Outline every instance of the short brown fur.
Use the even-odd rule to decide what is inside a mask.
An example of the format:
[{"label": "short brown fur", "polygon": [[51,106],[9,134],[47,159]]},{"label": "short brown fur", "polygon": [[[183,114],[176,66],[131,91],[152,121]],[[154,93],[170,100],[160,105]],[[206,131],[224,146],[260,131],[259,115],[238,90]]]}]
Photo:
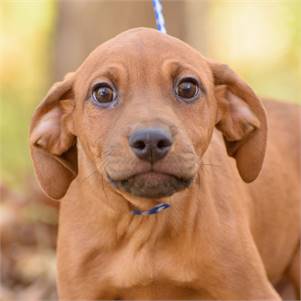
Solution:
[{"label": "short brown fur", "polygon": [[[158,299],[281,300],[274,287],[286,274],[291,278],[297,293],[299,292],[300,194],[300,139],[299,106],[260,100],[243,80],[228,67],[209,60],[181,41],[153,30],[140,28],[128,31],[103,44],[93,51],[79,68],[53,87],[34,114],[31,129],[31,152],[37,176],[43,190],[54,199],[60,199],[60,211],[58,249],[58,285],[60,300],[137,299]],[[151,165],[136,158],[128,145],[128,137],[134,129],[154,125],[170,129],[175,141],[169,154],[152,167],[156,173],[172,174],[182,178],[192,178],[194,182],[189,187],[161,200],[152,200],[135,196],[113,187],[108,178],[121,179],[148,172]],[[115,108],[107,109],[96,108],[90,101],[91,88],[96,81],[110,81],[119,90],[120,102]],[[203,86],[203,93],[196,102],[189,104],[178,101],[173,92],[175,79],[184,75],[197,77]],[[147,209],[163,200],[172,207],[153,216],[136,216],[129,213],[134,208]]]}]

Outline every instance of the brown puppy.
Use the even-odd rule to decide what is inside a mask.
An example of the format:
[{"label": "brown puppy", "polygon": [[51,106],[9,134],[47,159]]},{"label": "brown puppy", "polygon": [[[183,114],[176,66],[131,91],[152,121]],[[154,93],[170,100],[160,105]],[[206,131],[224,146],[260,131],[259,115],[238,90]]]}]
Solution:
[{"label": "brown puppy", "polygon": [[[59,294],[61,300],[132,299],[238,299],[243,300],[280,299],[273,286],[288,274],[299,292],[299,196],[299,140],[298,106],[269,102],[263,104],[246,83],[227,66],[209,61],[183,42],[151,29],[135,29],[121,34],[100,46],[92,52],[76,72],[67,75],[63,81],[54,85],[34,114],[31,129],[31,151],[37,177],[46,194],[55,199],[61,199],[58,250]],[[161,202],[169,203],[171,207],[153,215],[132,215],[132,209],[147,210]]]}]

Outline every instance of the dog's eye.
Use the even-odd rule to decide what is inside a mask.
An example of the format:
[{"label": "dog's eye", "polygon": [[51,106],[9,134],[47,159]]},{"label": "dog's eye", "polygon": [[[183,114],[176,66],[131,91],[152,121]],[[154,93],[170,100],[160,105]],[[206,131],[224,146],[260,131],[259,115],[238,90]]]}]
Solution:
[{"label": "dog's eye", "polygon": [[106,83],[100,83],[95,86],[92,91],[92,102],[103,107],[106,107],[112,104],[114,101],[116,97],[114,89],[108,84]]},{"label": "dog's eye", "polygon": [[193,78],[184,78],[178,83],[175,91],[177,96],[186,101],[194,100],[199,94],[199,85],[197,81]]}]

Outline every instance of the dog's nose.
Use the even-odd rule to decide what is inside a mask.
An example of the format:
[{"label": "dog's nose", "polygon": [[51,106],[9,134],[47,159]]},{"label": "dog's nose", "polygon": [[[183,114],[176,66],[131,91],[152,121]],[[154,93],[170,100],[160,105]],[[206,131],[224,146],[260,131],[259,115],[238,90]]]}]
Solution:
[{"label": "dog's nose", "polygon": [[130,135],[129,140],[129,144],[136,156],[141,159],[149,162],[154,163],[159,160],[166,156],[170,149],[172,144],[172,138],[170,133],[166,130],[159,128],[146,128],[137,130]]}]

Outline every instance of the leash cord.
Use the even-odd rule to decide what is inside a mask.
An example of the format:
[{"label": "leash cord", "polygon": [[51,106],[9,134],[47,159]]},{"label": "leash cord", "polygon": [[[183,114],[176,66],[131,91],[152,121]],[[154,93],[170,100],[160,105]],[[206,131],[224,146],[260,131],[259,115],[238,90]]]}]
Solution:
[{"label": "leash cord", "polygon": [[160,32],[165,33],[166,33],[165,23],[163,13],[161,2],[160,0],[152,0],[153,7],[156,21],[157,27]]}]

